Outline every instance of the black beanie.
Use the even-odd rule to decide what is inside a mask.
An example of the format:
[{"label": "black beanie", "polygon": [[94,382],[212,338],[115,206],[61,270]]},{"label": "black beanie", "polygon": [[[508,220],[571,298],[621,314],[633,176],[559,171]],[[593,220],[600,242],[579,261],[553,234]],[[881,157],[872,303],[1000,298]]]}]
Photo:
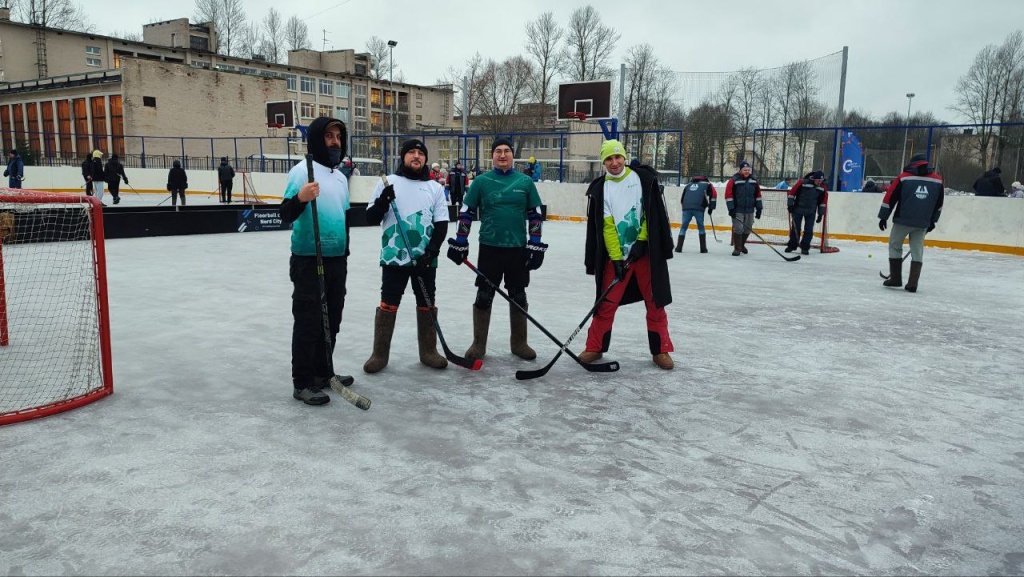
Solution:
[{"label": "black beanie", "polygon": [[418,139],[409,139],[402,143],[400,154],[401,154],[400,163],[404,163],[404,157],[406,153],[413,149],[417,149],[421,151],[426,159],[429,159],[427,147]]},{"label": "black beanie", "polygon": [[498,137],[493,141],[491,149],[492,155],[498,146],[505,145],[514,150],[512,140],[506,137]]}]

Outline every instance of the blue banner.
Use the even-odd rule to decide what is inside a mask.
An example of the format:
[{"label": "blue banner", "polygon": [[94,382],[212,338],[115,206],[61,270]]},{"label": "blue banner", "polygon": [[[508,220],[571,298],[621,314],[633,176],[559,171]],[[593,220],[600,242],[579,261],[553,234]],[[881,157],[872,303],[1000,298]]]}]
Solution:
[{"label": "blue banner", "polygon": [[284,224],[279,213],[279,209],[259,209],[255,208],[245,210],[239,213],[239,221],[238,232],[280,230],[291,230],[291,223]]},{"label": "blue banner", "polygon": [[839,191],[846,191],[859,192],[862,187],[864,172],[864,156],[863,145],[852,131],[843,131],[841,141],[841,167],[839,185]]}]

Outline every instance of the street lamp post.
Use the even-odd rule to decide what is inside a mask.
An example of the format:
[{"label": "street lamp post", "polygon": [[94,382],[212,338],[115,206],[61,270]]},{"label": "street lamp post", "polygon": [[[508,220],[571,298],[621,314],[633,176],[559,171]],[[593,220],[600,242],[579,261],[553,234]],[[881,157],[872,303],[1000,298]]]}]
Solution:
[{"label": "street lamp post", "polygon": [[901,156],[901,160],[900,171],[905,166],[906,158],[906,150],[909,134],[910,114],[912,98],[916,95],[913,93],[907,93],[906,96],[908,99],[908,106],[906,122],[905,136],[903,146],[903,152]]},{"label": "street lamp post", "polygon": [[397,41],[390,40],[388,41],[389,51],[389,82],[392,95],[391,112],[391,120],[390,124],[392,140],[391,150],[393,158],[396,153],[397,149],[395,145],[395,112],[397,95],[394,90],[393,81],[393,51],[395,46],[397,46]]}]

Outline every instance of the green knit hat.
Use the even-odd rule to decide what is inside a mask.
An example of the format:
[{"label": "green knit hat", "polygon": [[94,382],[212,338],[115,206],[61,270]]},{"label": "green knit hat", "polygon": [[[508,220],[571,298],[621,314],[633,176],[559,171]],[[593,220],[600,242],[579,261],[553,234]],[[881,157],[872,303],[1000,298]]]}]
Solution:
[{"label": "green knit hat", "polygon": [[602,144],[600,153],[602,162],[603,162],[608,158],[614,155],[620,155],[626,158],[626,153],[622,144],[617,140],[605,140]]}]

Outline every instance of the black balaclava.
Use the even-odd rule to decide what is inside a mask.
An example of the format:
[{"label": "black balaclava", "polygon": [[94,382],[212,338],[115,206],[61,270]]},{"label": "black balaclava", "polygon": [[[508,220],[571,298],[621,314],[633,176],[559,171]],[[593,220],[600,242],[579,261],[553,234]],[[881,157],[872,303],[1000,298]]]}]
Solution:
[{"label": "black balaclava", "polygon": [[[429,158],[427,149],[420,139],[409,139],[402,144],[398,166],[395,174],[414,180],[420,180],[425,181],[430,180],[430,169],[426,162]],[[406,153],[415,149],[419,150],[424,153],[425,159],[424,165],[420,171],[416,172],[406,166],[404,160]]]},{"label": "black balaclava", "polygon": [[[311,122],[307,131],[307,144],[308,150],[314,161],[329,168],[333,169],[341,163],[342,158],[346,155],[347,131],[345,124],[338,119],[323,117],[319,117]],[[340,129],[340,149],[329,149],[326,144],[324,138],[327,128],[336,124]]]}]

